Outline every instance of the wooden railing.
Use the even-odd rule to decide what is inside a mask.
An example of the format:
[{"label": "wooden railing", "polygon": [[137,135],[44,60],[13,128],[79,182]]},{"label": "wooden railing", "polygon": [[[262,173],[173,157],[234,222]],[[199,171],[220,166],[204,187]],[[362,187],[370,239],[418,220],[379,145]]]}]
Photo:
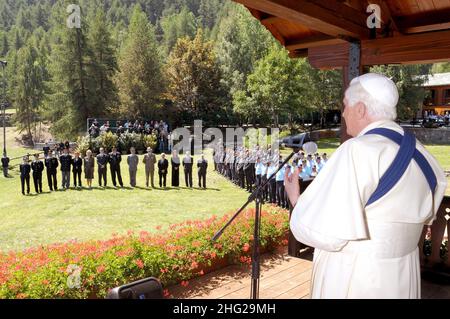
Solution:
[{"label": "wooden railing", "polygon": [[[429,270],[450,273],[450,259],[448,255],[448,247],[449,249],[448,238],[444,238],[446,228],[450,231],[450,196],[445,196],[437,214],[437,218],[434,222],[431,227],[425,227],[419,243],[420,251],[421,265],[423,270]],[[443,249],[447,250],[446,256],[442,256]],[[444,242],[446,240],[446,246],[442,247]]]}]

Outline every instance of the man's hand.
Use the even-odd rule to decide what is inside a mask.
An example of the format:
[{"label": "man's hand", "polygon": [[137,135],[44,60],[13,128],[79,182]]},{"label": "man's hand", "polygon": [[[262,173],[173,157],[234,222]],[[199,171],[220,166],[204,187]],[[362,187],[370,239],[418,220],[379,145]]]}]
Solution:
[{"label": "man's hand", "polygon": [[292,207],[295,207],[297,203],[298,199],[300,195],[300,189],[299,176],[300,172],[299,168],[296,168],[293,174],[289,175],[290,170],[286,170],[285,175],[285,190],[292,205]]}]

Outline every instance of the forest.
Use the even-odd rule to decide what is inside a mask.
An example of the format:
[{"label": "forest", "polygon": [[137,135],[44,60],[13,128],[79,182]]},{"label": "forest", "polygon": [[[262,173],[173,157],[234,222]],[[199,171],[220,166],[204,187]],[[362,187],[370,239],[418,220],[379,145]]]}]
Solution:
[{"label": "forest", "polygon": [[[9,61],[1,84],[6,86],[8,103],[16,110],[14,121],[21,132],[31,140],[37,125],[47,124],[54,137],[72,139],[86,131],[86,118],[166,120],[173,126],[191,125],[195,119],[201,119],[209,125],[228,125],[245,124],[278,126],[282,124],[292,125],[314,112],[322,115],[328,110],[339,109],[342,102],[342,76],[340,70],[326,71],[313,69],[306,59],[290,59],[287,52],[255,18],[242,5],[226,0],[0,0],[0,59]],[[450,69],[447,65],[380,66],[375,70],[388,74],[397,82],[402,96],[399,107],[400,118],[411,118],[421,106],[425,93],[418,88],[430,73]],[[80,28],[69,28],[67,22],[73,12],[67,8],[71,3],[80,7]]]}]

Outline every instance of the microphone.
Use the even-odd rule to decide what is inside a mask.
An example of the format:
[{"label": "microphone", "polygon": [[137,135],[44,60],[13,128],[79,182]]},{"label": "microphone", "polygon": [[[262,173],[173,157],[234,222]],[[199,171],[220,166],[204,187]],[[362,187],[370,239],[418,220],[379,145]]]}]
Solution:
[{"label": "microphone", "polygon": [[313,142],[311,138],[309,133],[304,133],[294,136],[287,137],[281,140],[281,145],[287,148],[291,148],[295,150],[294,151],[298,152],[300,150],[304,150],[306,153],[311,154],[316,152],[318,148],[317,144]]}]

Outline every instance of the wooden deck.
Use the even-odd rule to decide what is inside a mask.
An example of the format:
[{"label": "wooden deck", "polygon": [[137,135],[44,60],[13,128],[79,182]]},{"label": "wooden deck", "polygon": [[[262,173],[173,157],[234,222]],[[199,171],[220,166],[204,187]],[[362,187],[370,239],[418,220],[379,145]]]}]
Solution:
[{"label": "wooden deck", "polygon": [[[310,290],[310,280],[312,268],[312,253],[306,253],[303,259],[293,258],[287,255],[287,249],[283,249],[275,254],[262,256],[260,288],[260,299],[308,299]],[[177,299],[249,299],[250,295],[251,273],[251,267],[237,266],[230,266],[219,271],[211,273],[190,281],[188,287],[177,286],[169,288],[171,294]],[[422,299],[450,299],[450,285],[439,282],[433,282],[422,279]]]},{"label": "wooden deck", "polygon": [[[309,298],[310,280],[312,268],[311,255],[306,255],[304,259],[293,258],[287,255],[287,249],[283,249],[275,254],[262,256],[261,264],[260,299],[294,299]],[[188,287],[175,286],[170,291],[174,298],[192,299],[249,299],[250,295],[251,277],[251,267],[237,266],[231,266],[219,271],[211,273],[191,281]]]}]

